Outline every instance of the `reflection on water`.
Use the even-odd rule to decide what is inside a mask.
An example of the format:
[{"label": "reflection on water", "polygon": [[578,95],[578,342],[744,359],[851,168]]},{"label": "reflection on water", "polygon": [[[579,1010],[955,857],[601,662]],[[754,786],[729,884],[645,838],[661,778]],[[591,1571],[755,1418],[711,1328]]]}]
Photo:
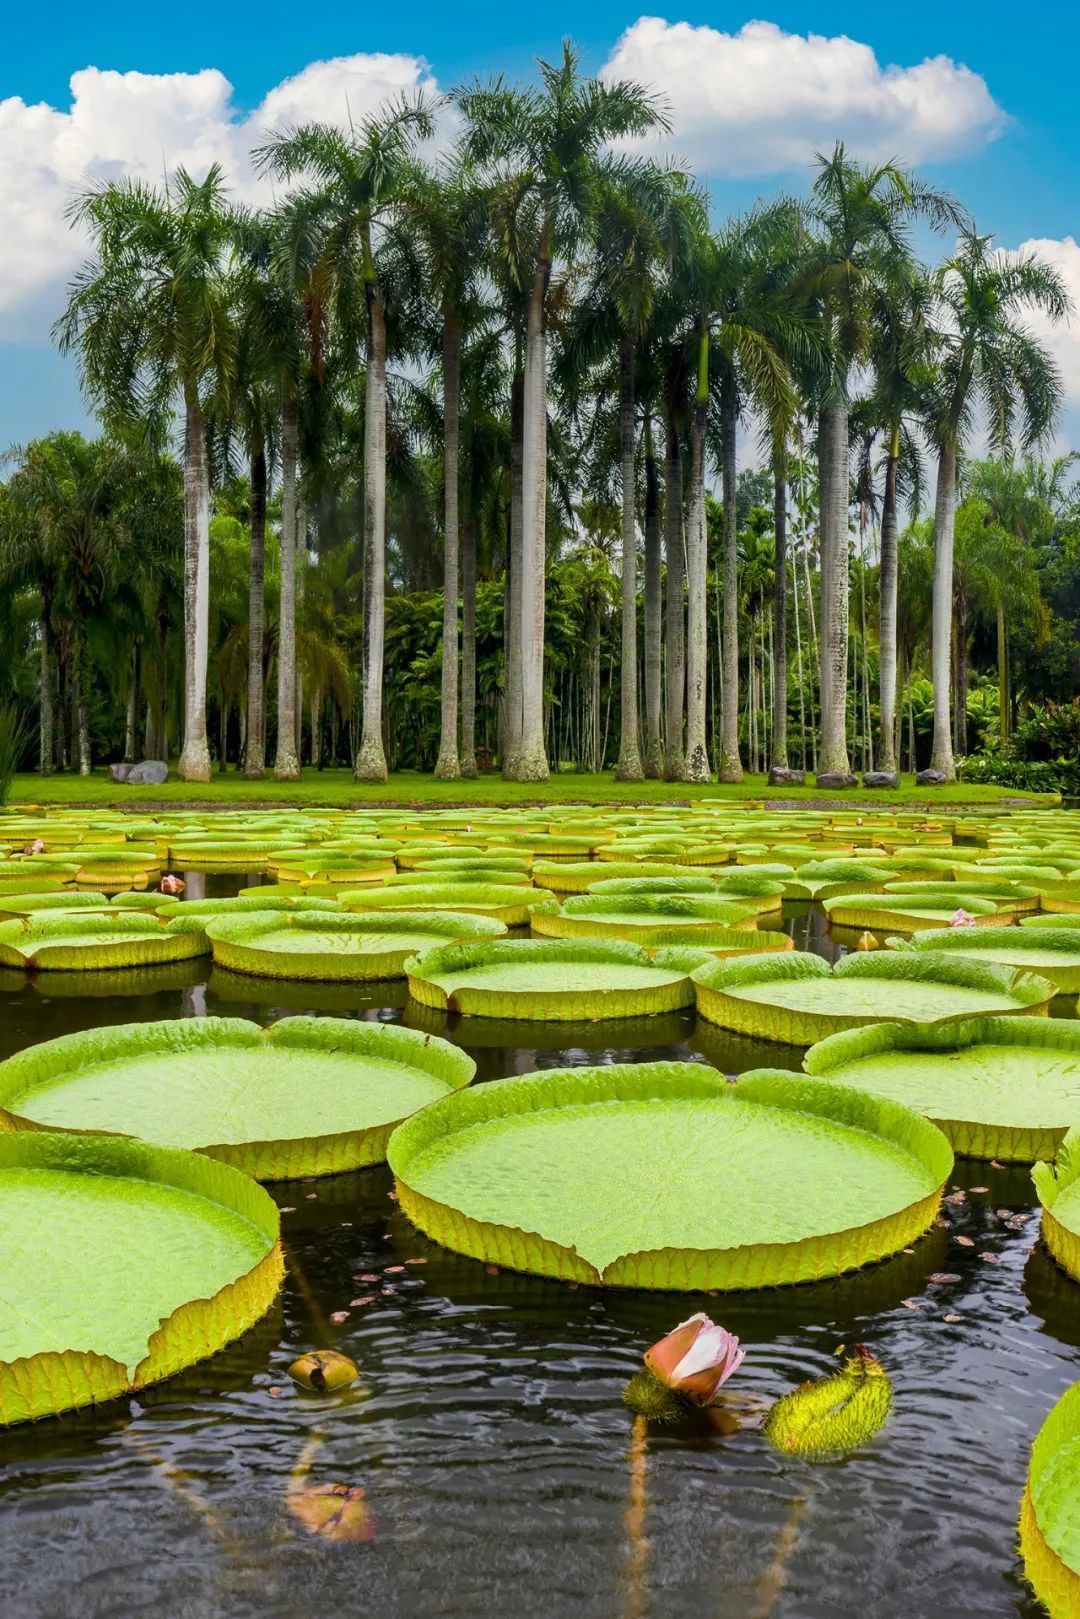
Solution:
[{"label": "reflection on water", "polygon": [[[954,1616],[1036,1615],[1015,1561],[1015,1519],[1030,1439],[1055,1397],[1080,1374],[1080,1292],[1040,1250],[1028,1172],[964,1163],[954,1179],[967,1196],[912,1250],[857,1275],[797,1288],[718,1298],[596,1291],[489,1269],[431,1245],[399,1213],[386,1169],[274,1188],[284,1216],[289,1271],[279,1305],[236,1346],[137,1399],[0,1434],[1,1614],[24,1619],[106,1619],[144,1613],[296,1619],[336,1612],[469,1619],[494,1611],[547,1619],[711,1616],[715,1619],[949,1619]],[[445,1018],[408,1003],[403,986],[286,985],[219,971],[200,961],[115,975],[6,975],[0,982],[0,1055],[69,1030],[115,1022],[211,1013],[268,1020],[302,1011],[401,1021],[459,1042],[477,1058],[482,1080],[558,1065],[690,1056],[734,1073],[760,1065],[798,1068],[801,1053],[695,1023],[694,1013],[580,1026]],[[772,1398],[799,1380],[828,1372],[839,1344],[868,1341],[893,1374],[897,1411],[878,1441],[842,1462],[818,1467],[778,1457],[750,1423],[727,1436],[635,1429],[618,1396],[645,1346],[695,1309],[706,1308],[744,1338],[750,1352],[731,1399]],[[311,1481],[362,1485],[376,1524],[372,1542],[334,1545],[307,1536],[286,1511],[285,1488],[305,1441],[320,1435]],[[285,1369],[299,1352],[336,1346],[359,1362],[360,1386],[327,1402],[293,1389]],[[799,947],[837,954],[819,911],[797,905],[785,917]],[[207,892],[233,892],[244,878],[210,877]]]}]

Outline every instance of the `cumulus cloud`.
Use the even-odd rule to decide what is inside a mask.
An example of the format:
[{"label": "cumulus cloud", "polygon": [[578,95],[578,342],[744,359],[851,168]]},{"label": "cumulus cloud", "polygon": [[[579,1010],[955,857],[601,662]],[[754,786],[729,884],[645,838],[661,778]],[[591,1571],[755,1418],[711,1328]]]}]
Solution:
[{"label": "cumulus cloud", "polygon": [[1056,360],[1061,371],[1064,387],[1070,403],[1080,403],[1080,244],[1070,235],[1062,239],[1048,238],[1026,240],[1015,251],[1021,255],[1035,255],[1057,270],[1074,305],[1074,311],[1068,322],[1056,325],[1045,315],[1037,311],[1025,313],[1024,324],[1043,341]]},{"label": "cumulus cloud", "polygon": [[1000,133],[1008,120],[980,75],[942,55],[909,67],[881,66],[870,47],[848,37],[789,34],[767,21],[751,21],[734,34],[655,17],[641,17],[623,34],[601,72],[606,77],[629,77],[653,85],[668,102],[676,150],[709,173],[743,178],[805,167],[810,153],[843,138],[858,155],[871,160],[897,157],[911,163],[954,157],[977,148]]},{"label": "cumulus cloud", "polygon": [[437,89],[424,59],[409,55],[363,54],[314,63],[270,90],[258,107],[245,116],[236,111],[230,82],[215,68],[191,74],[149,74],[85,68],[71,76],[71,105],[63,110],[13,97],[0,101],[0,236],[0,335],[10,340],[41,335],[45,315],[57,312],[63,283],[85,254],[85,244],[68,226],[64,213],[73,195],[87,183],[126,175],[157,183],[165,171],[183,166],[200,176],[215,160],[223,165],[237,196],[254,197],[262,186],[251,169],[249,151],[271,128],[311,119],[356,122],[400,92]]}]

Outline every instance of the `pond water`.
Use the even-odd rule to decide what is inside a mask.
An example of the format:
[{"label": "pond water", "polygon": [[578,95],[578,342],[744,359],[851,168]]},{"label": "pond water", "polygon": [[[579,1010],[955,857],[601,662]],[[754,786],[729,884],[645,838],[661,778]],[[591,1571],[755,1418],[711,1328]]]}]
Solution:
[{"label": "pond water", "polygon": [[[241,1341],[214,1359],[133,1399],[0,1433],[0,1613],[13,1619],[100,1619],[147,1614],[305,1619],[335,1612],[470,1619],[491,1612],[540,1619],[834,1619],[942,1619],[1039,1614],[1016,1557],[1015,1526],[1031,1439],[1056,1397],[1080,1375],[1080,1293],[1041,1250],[1029,1173],[960,1161],[953,1184],[969,1194],[909,1253],[840,1281],[725,1298],[591,1290],[491,1269],[441,1250],[416,1233],[397,1210],[387,1170],[276,1186],[289,1262],[284,1291],[269,1315]],[[221,972],[204,960],[116,975],[0,975],[0,1057],[72,1029],[206,1013],[269,1021],[298,1011],[407,1022],[447,1036],[475,1056],[481,1082],[544,1067],[694,1055],[732,1073],[758,1064],[799,1068],[801,1053],[696,1025],[693,1011],[606,1025],[543,1027],[446,1018],[409,1004],[402,984],[374,989],[273,983]],[[747,1419],[731,1433],[637,1432],[619,1394],[649,1344],[697,1308],[707,1308],[747,1344],[747,1363],[728,1391]],[[893,1375],[895,1414],[878,1440],[842,1461],[816,1466],[778,1456],[757,1432],[752,1412],[799,1381],[831,1371],[838,1345],[866,1341]],[[356,1545],[307,1537],[285,1510],[286,1486],[302,1452],[315,1482],[362,1486],[374,1536]],[[285,1367],[309,1347],[337,1347],[360,1363],[361,1384],[327,1402],[294,1389]],[[799,946],[832,957],[839,953],[819,911],[803,904],[784,913]],[[207,892],[235,892],[240,878],[208,878]]]}]

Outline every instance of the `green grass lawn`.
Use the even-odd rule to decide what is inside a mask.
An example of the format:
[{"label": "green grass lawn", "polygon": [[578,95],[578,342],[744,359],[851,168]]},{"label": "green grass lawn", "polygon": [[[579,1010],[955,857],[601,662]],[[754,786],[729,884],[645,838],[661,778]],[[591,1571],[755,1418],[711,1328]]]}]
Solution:
[{"label": "green grass lawn", "polygon": [[770,801],[850,803],[938,807],[990,804],[1003,800],[1048,806],[1060,801],[1053,795],[1027,795],[1005,788],[961,784],[941,789],[918,788],[908,776],[897,792],[873,794],[861,789],[832,793],[814,787],[769,788],[763,775],[748,776],[740,786],[699,786],[661,782],[619,783],[611,775],[561,774],[542,785],[510,783],[493,774],[471,781],[445,782],[418,773],[400,772],[381,785],[357,783],[348,770],[305,771],[301,782],[246,781],[237,773],[215,776],[210,783],[186,783],[173,778],[161,786],[118,786],[103,769],[84,779],[70,774],[43,778],[30,774],[15,776],[7,806],[56,805],[76,807],[199,807],[321,805],[340,807],[379,805],[414,807],[553,803],[620,804]]}]

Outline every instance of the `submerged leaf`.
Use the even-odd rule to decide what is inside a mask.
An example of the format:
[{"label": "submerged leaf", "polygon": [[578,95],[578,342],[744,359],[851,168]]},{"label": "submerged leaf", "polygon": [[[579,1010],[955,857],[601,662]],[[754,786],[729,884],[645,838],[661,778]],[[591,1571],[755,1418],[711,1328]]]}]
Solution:
[{"label": "submerged leaf", "polygon": [[309,1533],[334,1542],[365,1542],[375,1538],[375,1528],[363,1489],[339,1483],[306,1486],[289,1493],[287,1500],[289,1511]]}]

